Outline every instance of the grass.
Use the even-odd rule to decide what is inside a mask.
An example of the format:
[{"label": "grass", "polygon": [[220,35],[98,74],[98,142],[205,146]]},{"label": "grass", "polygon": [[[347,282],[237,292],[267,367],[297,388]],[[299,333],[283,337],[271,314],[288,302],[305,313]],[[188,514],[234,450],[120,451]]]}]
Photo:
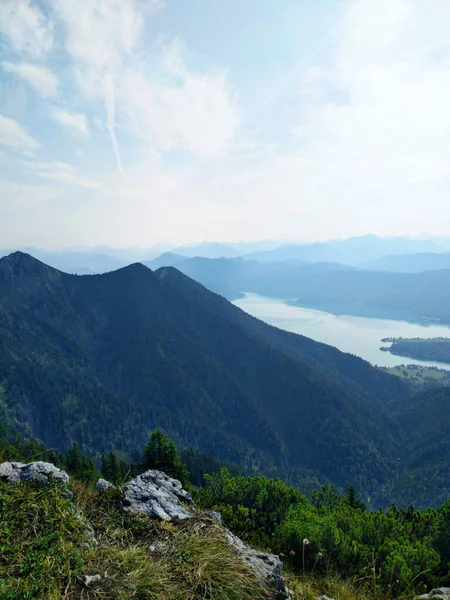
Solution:
[{"label": "grass", "polygon": [[[225,538],[221,527],[207,515],[200,513],[180,524],[162,523],[143,516],[130,516],[121,511],[121,490],[110,490],[102,495],[73,481],[74,501],[67,500],[62,487],[55,483],[45,488],[34,484],[8,485],[0,481],[0,599],[5,600],[251,600],[262,600],[273,597],[257,576],[238,558]],[[293,600],[314,600],[322,594],[337,600],[387,600],[369,591],[368,581],[346,581],[331,575],[324,579],[309,577],[297,577],[287,572],[286,584],[294,593]],[[84,584],[82,575],[101,575],[101,579],[88,586]],[[88,524],[93,527],[97,543],[89,545]],[[150,546],[156,539],[164,544],[161,550],[152,553]]]},{"label": "grass", "polygon": [[31,483],[12,486],[0,481],[0,599],[5,600],[39,599],[59,600],[67,586],[80,575],[88,554],[88,539],[85,521],[73,508],[72,504],[58,485],[51,485],[44,488]]},{"label": "grass", "polygon": [[[121,494],[117,489],[101,495],[78,484],[73,484],[74,502],[68,500],[62,487],[55,484],[45,487],[30,483],[12,486],[0,481],[0,599],[5,600],[200,600],[262,600],[269,597],[267,589],[260,580],[236,555],[222,533],[222,529],[205,515],[199,515],[179,525],[159,523],[144,516],[134,517],[124,514],[120,507]],[[101,580],[88,586],[84,585],[82,576],[101,574]],[[157,539],[165,544],[162,552],[150,552],[150,544]],[[89,546],[88,523],[93,526],[97,543]]]},{"label": "grass", "polygon": [[[301,577],[297,577],[289,573],[285,573],[286,586],[294,593],[294,600],[316,600],[324,595],[335,600],[388,600],[388,596],[382,593],[374,592],[367,579],[359,579],[357,578],[344,580],[338,575],[330,575],[325,578],[316,578],[311,576]],[[417,598],[417,593],[412,592],[411,594],[399,597],[395,600],[412,600]]]},{"label": "grass", "polygon": [[[71,587],[67,596],[72,600],[116,599],[161,600],[242,600],[262,599],[268,597],[267,590],[253,572],[239,560],[224,537],[221,529],[209,518],[201,514],[180,524],[162,523],[140,516],[130,517],[120,510],[120,492],[112,490],[93,498],[84,508],[94,526],[99,546],[85,567],[85,573],[108,575],[89,588],[80,583]],[[151,552],[150,545],[156,539],[164,544],[163,551]]]}]

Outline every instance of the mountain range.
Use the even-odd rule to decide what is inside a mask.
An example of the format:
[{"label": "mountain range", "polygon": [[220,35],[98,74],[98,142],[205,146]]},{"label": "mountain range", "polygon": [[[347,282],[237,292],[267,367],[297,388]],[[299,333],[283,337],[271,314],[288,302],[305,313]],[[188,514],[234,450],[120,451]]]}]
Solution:
[{"label": "mountain range", "polygon": [[[421,432],[427,430],[426,419],[414,419],[414,406],[422,406],[405,383],[363,360],[307,338],[279,330],[253,318],[171,266],[154,271],[139,263],[106,274],[81,276],[64,274],[19,251],[0,260],[0,419],[9,427],[35,436],[47,445],[66,450],[74,439],[87,452],[95,456],[112,448],[134,457],[140,450],[149,431],[162,426],[182,447],[194,447],[250,469],[271,474],[282,474],[301,485],[308,481],[328,480],[341,487],[353,481],[375,502],[391,499],[393,484],[407,470],[410,456],[420,463],[420,468],[429,468],[420,454]],[[444,423],[439,445],[447,429]]]},{"label": "mountain range", "polygon": [[[389,267],[390,259],[400,255],[405,256],[405,268],[407,273],[414,268],[415,259],[407,256],[422,253],[426,255],[422,259],[428,270],[442,267],[436,265],[442,264],[438,255],[450,251],[450,240],[443,238],[433,239],[413,239],[404,237],[392,238],[382,238],[372,235],[366,235],[342,240],[334,240],[309,244],[291,243],[282,243],[272,240],[253,242],[225,243],[217,242],[204,242],[179,246],[160,244],[147,248],[130,247],[124,248],[115,248],[107,246],[79,247],[65,250],[51,251],[30,247],[18,248],[47,264],[68,273],[86,274],[107,272],[135,262],[151,261],[159,257],[160,262],[167,259],[166,253],[184,258],[242,258],[264,262],[278,262],[288,260],[312,262],[330,262],[366,268],[378,268],[377,261],[387,260],[387,268],[381,270],[395,270]],[[14,249],[0,249],[0,257],[10,254]],[[393,265],[402,270],[401,260]],[[162,263],[158,266],[168,266]]]},{"label": "mountain range", "polygon": [[422,322],[432,319],[450,324],[450,270],[427,271],[415,273],[398,273],[354,268],[335,263],[311,263],[294,260],[267,263],[241,259],[217,259],[195,258],[187,259],[171,254],[166,254],[155,260],[144,263],[152,268],[164,264],[173,264],[182,272],[214,291],[232,300],[239,298],[247,291],[264,296],[287,300],[291,303],[327,311],[331,313]]}]

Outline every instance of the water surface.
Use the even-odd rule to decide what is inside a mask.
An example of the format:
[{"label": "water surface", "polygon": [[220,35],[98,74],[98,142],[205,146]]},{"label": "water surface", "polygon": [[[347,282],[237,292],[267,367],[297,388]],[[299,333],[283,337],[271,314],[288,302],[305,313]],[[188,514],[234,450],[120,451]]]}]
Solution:
[{"label": "water surface", "polygon": [[251,293],[246,293],[244,298],[234,301],[234,304],[246,312],[272,325],[288,331],[304,335],[317,341],[329,344],[336,347],[345,352],[349,352],[365,359],[378,366],[392,366],[404,364],[418,364],[428,366],[434,366],[450,370],[450,365],[436,362],[417,360],[407,357],[395,356],[388,352],[381,351],[379,347],[388,345],[381,342],[381,338],[392,337],[420,338],[450,337],[450,327],[445,325],[427,324],[417,324],[401,321],[341,315],[337,316],[323,311],[289,305],[280,300],[265,297]]}]

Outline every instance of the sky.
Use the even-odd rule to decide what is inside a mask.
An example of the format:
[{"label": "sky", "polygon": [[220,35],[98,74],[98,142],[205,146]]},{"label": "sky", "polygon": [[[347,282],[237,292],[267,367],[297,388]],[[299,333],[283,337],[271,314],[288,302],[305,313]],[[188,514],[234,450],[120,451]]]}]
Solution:
[{"label": "sky", "polygon": [[149,246],[162,242],[178,244],[207,240],[236,242],[263,239],[310,241],[373,233],[379,235],[450,235],[450,3],[440,0],[170,0],[0,0],[0,247],[31,246],[58,248],[80,245]]}]

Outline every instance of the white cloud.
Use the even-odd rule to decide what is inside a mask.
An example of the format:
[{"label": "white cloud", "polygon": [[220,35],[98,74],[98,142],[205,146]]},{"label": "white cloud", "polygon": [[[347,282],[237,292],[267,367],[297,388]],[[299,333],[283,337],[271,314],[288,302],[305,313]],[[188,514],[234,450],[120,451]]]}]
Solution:
[{"label": "white cloud", "polygon": [[39,147],[39,143],[32,137],[28,133],[23,126],[13,119],[0,115],[0,144],[12,149],[27,152],[31,152]]},{"label": "white cloud", "polygon": [[0,5],[0,31],[11,50],[20,54],[24,53],[34,58],[39,58],[44,56],[52,49],[53,43],[53,36],[52,25],[47,20],[43,14],[36,5],[27,0],[1,0]]},{"label": "white cloud", "polygon": [[33,88],[34,88],[36,92],[44,98],[55,96],[58,90],[58,80],[54,74],[48,69],[40,65],[29,63],[18,63],[4,62],[1,63],[4,70],[8,72],[13,73],[22,79]]},{"label": "white cloud", "polygon": [[225,74],[221,73],[211,75],[198,73],[186,67],[182,49],[176,41],[165,48],[160,60],[160,67],[156,74],[128,70],[120,80],[120,96],[124,105],[123,109],[135,135],[153,141],[160,150],[184,149],[203,157],[214,156],[225,151],[235,136],[239,123],[239,113],[237,105],[227,85]]},{"label": "white cloud", "polygon": [[84,177],[79,174],[74,166],[67,163],[59,162],[44,163],[42,162],[33,162],[23,161],[23,165],[32,173],[37,176],[44,178],[52,179],[58,181],[71,185],[83,187],[89,189],[98,190],[103,188],[103,184],[95,180]]},{"label": "white cloud", "polygon": [[426,229],[435,230],[450,221],[450,204],[442,201],[450,189],[450,113],[448,109],[450,94],[450,44],[448,40],[448,25],[450,21],[450,4],[436,0],[426,3],[407,0],[354,0],[349,4],[329,60],[305,71],[299,85],[299,109],[291,143],[262,163],[258,183],[252,187],[251,196],[258,197],[264,212],[266,225],[271,219],[276,234],[296,238],[321,238],[362,233],[369,230],[380,234],[419,233]]},{"label": "white cloud", "polygon": [[56,10],[66,29],[65,47],[76,64],[78,84],[88,97],[102,96],[107,114],[106,125],[116,156],[119,170],[123,172],[115,129],[123,129],[163,152],[179,148],[204,157],[214,156],[226,150],[236,133],[239,122],[239,111],[234,98],[228,87],[225,73],[200,73],[188,68],[181,43],[176,40],[162,48],[146,48],[146,52],[141,52],[143,26],[148,8],[158,4],[127,0],[54,0]]},{"label": "white cloud", "polygon": [[138,41],[143,22],[143,4],[134,0],[70,0],[54,0],[55,9],[66,30],[65,46],[78,68],[78,80],[84,90],[94,96],[102,93],[107,114],[107,129],[112,142],[119,170],[123,173],[119,149],[115,132],[116,125],[115,120],[115,92],[116,80],[121,71],[124,60],[130,57]]},{"label": "white cloud", "polygon": [[89,135],[89,130],[88,121],[86,115],[82,113],[72,113],[56,107],[51,110],[51,116],[54,121],[68,129],[72,133],[76,135]]},{"label": "white cloud", "polygon": [[0,212],[9,212],[33,209],[38,207],[47,202],[56,198],[61,195],[61,190],[44,185],[36,185],[20,184],[4,179],[0,179]]}]

